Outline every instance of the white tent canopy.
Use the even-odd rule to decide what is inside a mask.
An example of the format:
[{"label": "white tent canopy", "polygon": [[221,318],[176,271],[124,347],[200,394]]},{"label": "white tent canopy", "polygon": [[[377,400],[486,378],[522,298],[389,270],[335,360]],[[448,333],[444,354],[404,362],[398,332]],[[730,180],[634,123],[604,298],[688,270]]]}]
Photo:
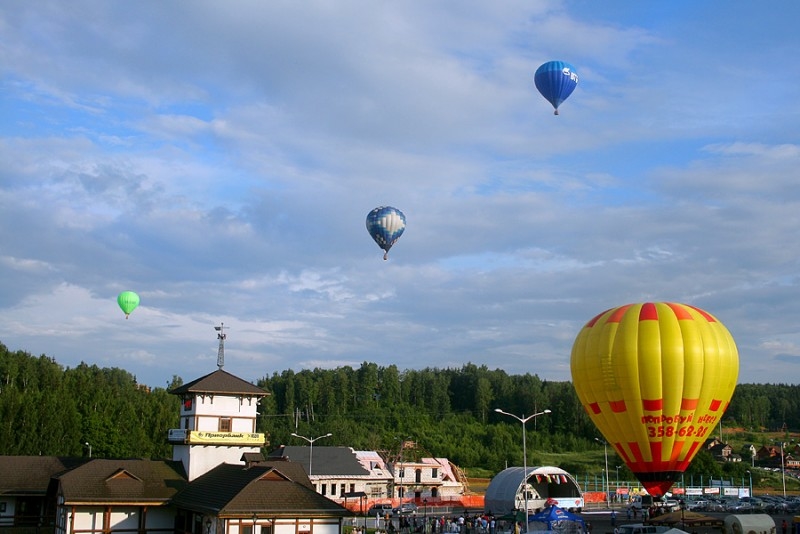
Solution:
[{"label": "white tent canopy", "polygon": [[577,483],[569,473],[557,467],[549,466],[527,467],[527,477],[523,467],[511,467],[502,471],[492,478],[484,497],[485,509],[496,515],[503,515],[518,510],[525,510],[525,494],[522,489],[527,480],[528,512],[534,512],[541,511],[545,506],[548,499],[556,499],[560,507],[570,511],[579,511],[583,506],[581,490]]}]

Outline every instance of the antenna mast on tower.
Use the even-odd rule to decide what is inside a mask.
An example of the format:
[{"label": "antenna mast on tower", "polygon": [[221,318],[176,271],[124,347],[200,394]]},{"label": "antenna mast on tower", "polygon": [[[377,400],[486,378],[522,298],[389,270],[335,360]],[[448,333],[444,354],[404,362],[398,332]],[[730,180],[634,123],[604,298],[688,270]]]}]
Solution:
[{"label": "antenna mast on tower", "polygon": [[217,365],[220,370],[224,367],[224,340],[226,339],[226,335],[224,332],[224,323],[220,323],[220,326],[216,326],[214,327],[218,334],[219,344],[217,361]]}]

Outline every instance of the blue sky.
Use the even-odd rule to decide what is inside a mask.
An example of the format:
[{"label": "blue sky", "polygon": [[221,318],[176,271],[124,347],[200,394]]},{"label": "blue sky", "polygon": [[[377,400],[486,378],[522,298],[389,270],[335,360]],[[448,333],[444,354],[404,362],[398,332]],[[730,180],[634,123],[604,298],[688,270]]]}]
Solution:
[{"label": "blue sky", "polygon": [[[736,338],[741,360],[740,383],[796,383],[800,372],[800,239],[800,134],[799,3],[786,0],[764,6],[750,1],[668,2],[521,1],[298,2],[12,1],[0,3],[0,339],[9,349],[49,355],[70,368],[82,362],[130,370],[141,382],[161,387],[176,374],[188,380],[216,369],[216,324],[229,326],[225,369],[250,380],[288,369],[361,365],[365,361],[408,369],[459,367],[467,363],[568,381],[571,344],[583,324],[605,308],[644,300],[686,302],[716,315]],[[532,84],[537,66],[554,58],[575,64],[581,81],[557,117]],[[407,230],[386,261],[365,230],[366,214],[380,205],[393,205],[407,214]],[[114,300],[122,289],[140,293],[141,306],[126,321]]]}]

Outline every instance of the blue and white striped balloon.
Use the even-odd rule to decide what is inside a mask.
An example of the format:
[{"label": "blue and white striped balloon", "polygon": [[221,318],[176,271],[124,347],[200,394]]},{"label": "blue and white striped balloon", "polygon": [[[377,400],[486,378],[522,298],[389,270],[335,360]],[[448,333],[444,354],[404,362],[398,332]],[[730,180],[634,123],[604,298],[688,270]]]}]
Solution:
[{"label": "blue and white striped balloon", "polygon": [[405,229],[406,221],[405,215],[399,210],[393,207],[387,206],[382,206],[374,209],[367,215],[366,222],[367,229],[370,234],[379,247],[385,251],[384,260],[388,260],[388,252],[397,240],[403,233]]}]

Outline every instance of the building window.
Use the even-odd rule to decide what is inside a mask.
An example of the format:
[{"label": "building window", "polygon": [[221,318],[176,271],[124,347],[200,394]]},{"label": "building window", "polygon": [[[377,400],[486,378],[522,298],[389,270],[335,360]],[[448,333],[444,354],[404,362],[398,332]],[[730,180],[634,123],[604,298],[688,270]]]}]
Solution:
[{"label": "building window", "polygon": [[323,496],[327,495],[327,484],[322,484],[320,485],[321,489],[321,492],[320,492]]},{"label": "building window", "polygon": [[355,484],[353,483],[351,484],[350,485],[350,491],[351,493],[355,493]]},{"label": "building window", "polygon": [[438,477],[438,469],[436,468],[432,468],[432,470],[431,475],[434,479]]},{"label": "building window", "polygon": [[337,484],[333,483],[331,485],[331,496],[336,495],[336,485]]},{"label": "building window", "polygon": [[219,420],[219,431],[222,432],[231,432],[231,418],[227,417],[221,417]]},{"label": "building window", "polygon": [[186,411],[192,410],[193,400],[191,397],[188,397],[184,399],[183,404],[183,409]]}]

